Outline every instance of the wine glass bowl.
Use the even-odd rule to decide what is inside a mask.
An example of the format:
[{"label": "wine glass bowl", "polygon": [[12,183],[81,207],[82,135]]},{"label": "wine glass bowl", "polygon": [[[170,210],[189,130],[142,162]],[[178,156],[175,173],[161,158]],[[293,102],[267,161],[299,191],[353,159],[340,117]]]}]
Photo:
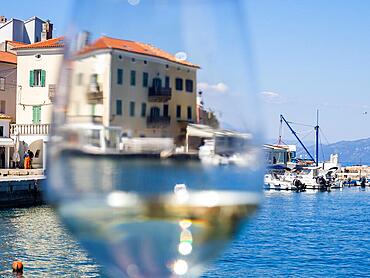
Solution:
[{"label": "wine glass bowl", "polygon": [[49,152],[50,199],[57,207],[62,219],[91,254],[104,265],[107,273],[113,277],[165,277],[180,276],[195,277],[200,275],[208,261],[218,255],[238,232],[260,202],[261,186],[260,127],[251,62],[242,5],[237,1],[133,1],[76,1],[69,34],[65,38],[66,50],[54,110],[54,123]]}]

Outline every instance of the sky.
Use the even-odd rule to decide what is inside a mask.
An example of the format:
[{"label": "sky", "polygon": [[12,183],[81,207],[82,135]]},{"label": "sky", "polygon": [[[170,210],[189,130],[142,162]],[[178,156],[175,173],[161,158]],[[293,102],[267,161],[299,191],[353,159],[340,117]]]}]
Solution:
[{"label": "sky", "polygon": [[[316,110],[319,109],[319,124],[325,135],[325,141],[331,143],[343,140],[352,140],[370,137],[370,18],[368,14],[370,2],[361,0],[347,1],[338,0],[318,1],[284,1],[262,0],[239,1],[223,0],[212,1],[212,6],[205,5],[208,1],[174,0],[112,0],[94,5],[94,1],[78,1],[78,10],[74,9],[71,0],[59,2],[57,7],[52,7],[49,1],[39,0],[6,1],[0,12],[8,18],[26,19],[34,15],[54,22],[55,36],[64,34],[73,17],[75,27],[93,30],[93,37],[104,35],[150,43],[171,53],[186,52],[188,60],[201,66],[198,75],[198,89],[203,90],[206,106],[215,110],[222,122],[231,126],[247,126],[252,129],[263,127],[266,142],[277,138],[279,133],[279,115],[282,114],[290,121],[312,125],[316,123]],[[302,136],[308,134],[305,140],[314,141],[311,127],[295,126]],[[288,140],[293,138],[285,127],[282,135]],[[180,4],[178,8],[173,5],[176,1]]]}]

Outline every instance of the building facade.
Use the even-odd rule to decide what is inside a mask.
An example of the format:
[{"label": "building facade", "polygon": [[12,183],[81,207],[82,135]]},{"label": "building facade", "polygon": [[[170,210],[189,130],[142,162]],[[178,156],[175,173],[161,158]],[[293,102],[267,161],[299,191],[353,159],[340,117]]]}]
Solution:
[{"label": "building facade", "polygon": [[0,112],[0,168],[9,168],[10,164],[10,158],[12,153],[13,153],[15,145],[13,141],[10,137],[9,126],[10,128],[10,123],[12,119],[9,115],[1,114]]},{"label": "building facade", "polygon": [[27,44],[31,44],[44,40],[52,38],[52,25],[49,21],[45,21],[37,17],[33,17],[29,19],[25,20],[21,20],[13,18],[8,21],[4,16],[0,16],[0,43],[7,41],[11,41],[22,42]]},{"label": "building facade", "polygon": [[16,116],[16,97],[17,75],[17,58],[15,54],[8,52],[0,51],[0,114],[5,114],[10,116],[11,121],[15,122]]},{"label": "building facade", "polygon": [[32,165],[36,168],[42,168],[45,163],[45,149],[51,122],[53,101],[60,68],[63,58],[63,38],[56,38],[36,43],[13,48],[17,53],[17,90],[16,113],[16,124],[11,125],[10,132],[13,138],[21,142],[35,154]]},{"label": "building facade", "polygon": [[187,124],[197,122],[197,109],[196,80],[199,67],[184,60],[177,59],[172,55],[150,45],[142,43],[105,37],[102,37],[80,51],[73,62],[70,102],[67,114],[68,121],[72,123],[83,122],[91,122],[100,123],[106,126],[116,126],[121,127],[124,133],[131,137],[173,137],[178,145],[185,140],[186,128]]}]

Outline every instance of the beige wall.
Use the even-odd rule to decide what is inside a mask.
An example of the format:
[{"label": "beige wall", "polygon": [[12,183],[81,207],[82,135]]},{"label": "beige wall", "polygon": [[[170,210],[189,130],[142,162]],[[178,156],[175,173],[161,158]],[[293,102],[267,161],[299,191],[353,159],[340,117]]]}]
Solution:
[{"label": "beige wall", "polygon": [[[33,111],[32,106],[41,106],[41,124],[47,124],[51,123],[52,107],[52,102],[49,97],[49,85],[57,84],[59,72],[63,57],[63,48],[51,48],[49,49],[21,50],[17,50],[17,85],[17,106],[16,110],[17,118],[17,124],[32,124]],[[45,87],[30,87],[29,80],[30,70],[41,69],[46,71],[45,83]],[[35,57],[36,54],[41,54],[40,58]]]},{"label": "beige wall", "polygon": [[[185,123],[179,124],[177,120],[187,121],[187,107],[192,106],[192,120],[196,122],[196,69],[184,66],[158,58],[142,55],[129,53],[117,50],[101,50],[101,51],[90,53],[73,62],[72,69],[71,103],[68,112],[68,116],[70,122],[85,122],[91,120],[92,107],[87,102],[86,94],[89,85],[90,77],[93,73],[97,73],[99,86],[103,89],[103,104],[97,104],[94,111],[96,116],[103,116],[103,123],[107,126],[118,126],[122,127],[124,132],[128,132],[135,137],[141,136],[154,137],[177,137]],[[172,97],[170,101],[166,102],[148,102],[148,91],[152,84],[153,78],[158,77],[162,79],[162,86],[165,86],[165,76],[170,76],[170,86],[172,89]],[[156,106],[160,109],[160,116],[163,115],[163,104],[169,104],[169,115],[171,119],[170,125],[166,128],[147,128],[147,117],[150,113],[150,108]],[[185,79],[193,79],[193,93],[185,92]],[[176,91],[175,86],[175,78],[183,78],[183,91]],[[122,109],[123,115],[117,115],[116,110],[116,100],[121,100],[123,105]],[[123,84],[117,84],[117,69],[123,69]],[[136,71],[136,85],[131,87],[130,80],[132,70]],[[143,87],[143,72],[147,72],[149,75],[148,87]],[[182,105],[182,116],[178,119],[176,117],[176,105]],[[135,117],[130,116],[130,101],[135,102]],[[142,103],[146,103],[146,117],[141,117],[141,107]],[[79,81],[82,75],[82,85]]]},{"label": "beige wall", "polygon": [[[111,55],[108,53],[99,53],[101,54],[89,56],[85,58],[74,61],[71,69],[70,100],[68,111],[67,113],[69,122],[92,122],[92,115],[99,117],[102,117],[104,125],[109,126],[109,104],[110,70],[110,63]],[[92,74],[98,74],[98,82],[99,86],[103,92],[103,96],[104,102],[101,104],[93,104],[95,105],[88,104],[86,96],[89,88],[90,80]]]},{"label": "beige wall", "polygon": [[[192,120],[196,121],[196,70],[190,67],[187,67],[153,57],[149,57],[142,55],[128,54],[122,51],[115,50],[112,54],[112,91],[111,95],[112,119],[111,124],[121,126],[125,129],[131,130],[133,136],[139,136],[141,135],[159,137],[172,137],[179,133],[180,128],[177,120],[187,120],[187,107],[192,106]],[[170,127],[163,129],[159,129],[147,128],[146,117],[141,117],[141,105],[144,101],[147,104],[146,115],[149,116],[151,107],[157,106],[160,110],[160,115],[163,116],[163,104],[169,104],[169,115],[171,118]],[[172,96],[170,101],[166,102],[148,102],[148,91],[152,84],[153,78],[161,78],[164,87],[166,75],[170,77],[170,86],[172,89]],[[123,116],[116,116],[116,100],[120,98],[123,102]],[[185,92],[185,79],[193,79],[193,93]],[[124,79],[122,85],[117,84],[117,69],[121,67],[124,71]],[[176,91],[175,86],[175,78],[183,78],[183,91]],[[132,70],[136,71],[136,86],[130,86],[130,78]],[[149,83],[147,88],[143,86],[143,72],[149,73]],[[176,119],[176,105],[182,105],[182,118]],[[135,101],[135,117],[130,117],[130,102]],[[134,57],[135,62],[131,61]],[[118,58],[121,54],[122,58]],[[147,64],[143,63],[147,60]]]},{"label": "beige wall", "polygon": [[17,65],[15,64],[6,63],[0,62],[0,77],[4,77],[5,79],[5,90],[0,90],[0,101],[5,101],[5,111],[0,111],[12,117],[12,121],[15,122],[16,116],[16,96],[17,74]]}]

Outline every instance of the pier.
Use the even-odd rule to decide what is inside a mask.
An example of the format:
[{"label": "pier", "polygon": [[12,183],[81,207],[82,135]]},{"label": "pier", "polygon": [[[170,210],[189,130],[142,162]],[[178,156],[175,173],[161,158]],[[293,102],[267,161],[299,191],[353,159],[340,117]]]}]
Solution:
[{"label": "pier", "polygon": [[0,169],[0,208],[26,207],[28,206],[39,205],[43,203],[42,194],[43,189],[45,182],[45,177],[42,170],[34,169],[36,170],[16,169]]}]

